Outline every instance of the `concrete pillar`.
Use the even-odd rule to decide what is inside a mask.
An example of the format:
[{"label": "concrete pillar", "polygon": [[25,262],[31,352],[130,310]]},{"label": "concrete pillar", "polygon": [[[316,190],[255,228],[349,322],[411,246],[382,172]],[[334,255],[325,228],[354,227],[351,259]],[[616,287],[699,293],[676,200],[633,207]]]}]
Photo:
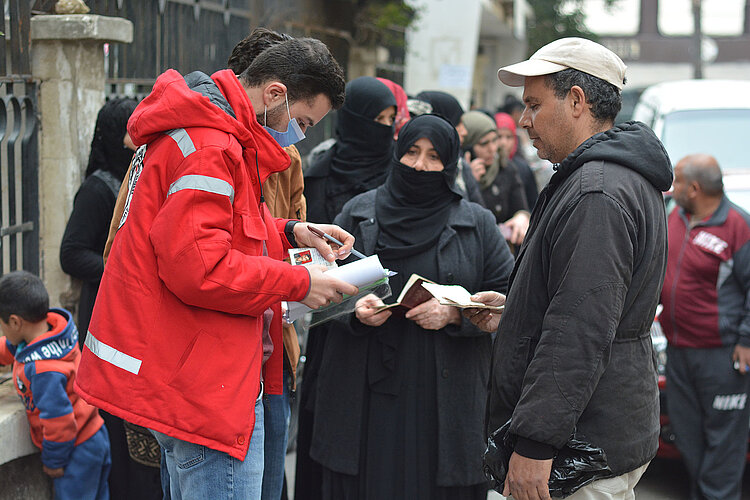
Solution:
[{"label": "concrete pillar", "polygon": [[49,289],[51,305],[68,305],[66,298],[72,288],[72,281],[61,269],[59,262],[59,247],[73,203],[74,196],[81,183],[87,161],[97,113],[105,101],[105,82],[106,74],[103,44],[116,42],[131,43],[133,36],[133,24],[126,19],[91,15],[44,15],[31,18],[32,58],[32,75],[39,81],[40,145],[39,183],[41,276]]}]

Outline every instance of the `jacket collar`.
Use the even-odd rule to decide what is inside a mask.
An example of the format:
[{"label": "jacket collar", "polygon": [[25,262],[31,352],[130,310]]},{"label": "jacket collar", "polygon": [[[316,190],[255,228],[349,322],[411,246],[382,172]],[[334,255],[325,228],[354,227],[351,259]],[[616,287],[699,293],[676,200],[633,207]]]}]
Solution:
[{"label": "jacket collar", "polygon": [[24,363],[40,360],[51,359],[62,359],[77,346],[78,338],[78,331],[72,319],[72,314],[67,310],[60,308],[51,308],[46,321],[53,326],[50,331],[36,339],[31,343],[15,349],[14,355],[17,361]]},{"label": "jacket collar", "polygon": [[[692,227],[705,226],[719,226],[724,224],[728,217],[731,206],[731,203],[725,194],[718,207],[712,215],[707,220],[701,221]],[[679,214],[686,226],[690,226],[688,217],[683,208],[678,206]]]}]

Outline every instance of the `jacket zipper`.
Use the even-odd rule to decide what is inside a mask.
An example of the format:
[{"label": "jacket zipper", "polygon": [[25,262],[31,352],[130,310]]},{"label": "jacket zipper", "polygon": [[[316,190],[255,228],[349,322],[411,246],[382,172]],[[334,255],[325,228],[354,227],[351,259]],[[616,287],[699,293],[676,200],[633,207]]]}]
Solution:
[{"label": "jacket zipper", "polygon": [[676,268],[676,272],[672,287],[672,303],[670,309],[670,317],[673,329],[673,344],[677,345],[677,339],[679,334],[675,319],[675,313],[676,293],[681,271],[681,265],[687,244],[690,238],[691,229],[688,222],[686,225],[686,231],[679,254]]}]

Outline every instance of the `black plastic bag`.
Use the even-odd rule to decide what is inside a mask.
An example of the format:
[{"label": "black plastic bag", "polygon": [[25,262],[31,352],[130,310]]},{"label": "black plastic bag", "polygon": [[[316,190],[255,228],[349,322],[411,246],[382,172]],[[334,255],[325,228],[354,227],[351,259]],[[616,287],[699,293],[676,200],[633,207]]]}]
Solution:
[{"label": "black plastic bag", "polygon": [[[612,477],[612,472],[607,463],[605,452],[601,449],[579,440],[572,436],[563,449],[559,450],[553,461],[549,484],[550,497],[565,498],[584,486],[596,480]],[[509,461],[515,447],[516,436],[509,433],[510,420],[501,427],[492,433],[488,440],[488,444],[484,457],[484,471],[491,483],[492,488],[502,494],[504,482],[508,471]]]}]

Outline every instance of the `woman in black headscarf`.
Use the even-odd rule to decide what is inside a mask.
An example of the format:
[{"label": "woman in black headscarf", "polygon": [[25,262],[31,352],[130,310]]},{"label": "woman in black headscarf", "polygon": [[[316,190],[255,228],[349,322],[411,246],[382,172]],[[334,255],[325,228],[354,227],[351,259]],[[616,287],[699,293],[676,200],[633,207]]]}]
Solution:
[{"label": "woman in black headscarf", "polygon": [[[104,266],[103,253],[118,192],[133,156],[135,147],[126,131],[128,121],[137,104],[133,99],[120,98],[108,101],[98,112],[85,179],[75,196],[73,210],[68,221],[60,249],[60,260],[63,270],[70,275],[82,281],[78,318],[79,342],[84,342]],[[123,420],[100,409],[109,434],[112,465],[108,481],[111,500],[122,500],[134,498],[141,500],[156,500],[162,497],[159,467],[145,466],[130,459]]]},{"label": "woman in black headscarf", "polygon": [[[438,115],[443,117],[451,123],[458,133],[459,141],[462,145],[468,130],[462,120],[464,111],[457,99],[450,94],[440,91],[424,91],[419,93],[415,98],[421,101],[428,103],[431,109],[430,113]],[[473,176],[468,163],[461,157],[458,162],[458,173],[456,177],[456,186],[461,194],[470,201],[477,203],[484,207],[484,201],[480,191],[479,185]]]},{"label": "woman in black headscarf", "polygon": [[396,114],[396,98],[388,87],[373,77],[360,77],[349,82],[346,87],[346,97],[343,107],[337,112],[336,143],[327,151],[316,159],[305,172],[305,195],[308,207],[308,219],[330,224],[344,204],[356,195],[379,186],[385,181],[392,152],[394,129],[393,124]]},{"label": "woman in black headscarf", "polygon": [[122,98],[108,101],[99,111],[91,144],[91,149],[84,181],[75,196],[73,209],[63,237],[60,249],[60,260],[63,271],[82,282],[77,324],[81,346],[84,341],[104,267],[103,252],[118,191],[134,153],[134,147],[126,131],[128,120],[137,104],[134,100]]},{"label": "woman in black headscarf", "polygon": [[[311,454],[323,467],[323,497],[327,499],[431,499],[485,499],[487,490],[482,465],[486,387],[489,371],[491,338],[463,319],[458,309],[429,300],[401,315],[375,311],[383,302],[372,294],[357,301],[356,312],[345,319],[331,322],[318,380],[315,424]],[[384,266],[399,272],[390,282],[395,297],[413,273],[442,284],[460,284],[471,292],[485,288],[504,291],[514,262],[490,212],[465,200],[454,189],[459,147],[458,135],[451,124],[438,116],[424,115],[409,121],[401,131],[386,184],[355,198],[344,207],[336,222],[355,235],[357,248],[367,255],[377,253]]]},{"label": "woman in black headscarf", "polygon": [[[357,195],[381,185],[387,177],[393,148],[394,124],[396,113],[396,98],[389,88],[374,77],[361,77],[348,82],[344,106],[337,112],[336,141],[333,146],[315,159],[306,171],[304,193],[307,203],[307,219],[330,224],[341,210],[345,203]],[[314,413],[315,387],[320,361],[329,325],[325,324],[310,329],[305,347],[305,359],[300,388],[295,486],[295,500],[320,500],[320,466],[309,458],[309,449],[315,417]]]}]

